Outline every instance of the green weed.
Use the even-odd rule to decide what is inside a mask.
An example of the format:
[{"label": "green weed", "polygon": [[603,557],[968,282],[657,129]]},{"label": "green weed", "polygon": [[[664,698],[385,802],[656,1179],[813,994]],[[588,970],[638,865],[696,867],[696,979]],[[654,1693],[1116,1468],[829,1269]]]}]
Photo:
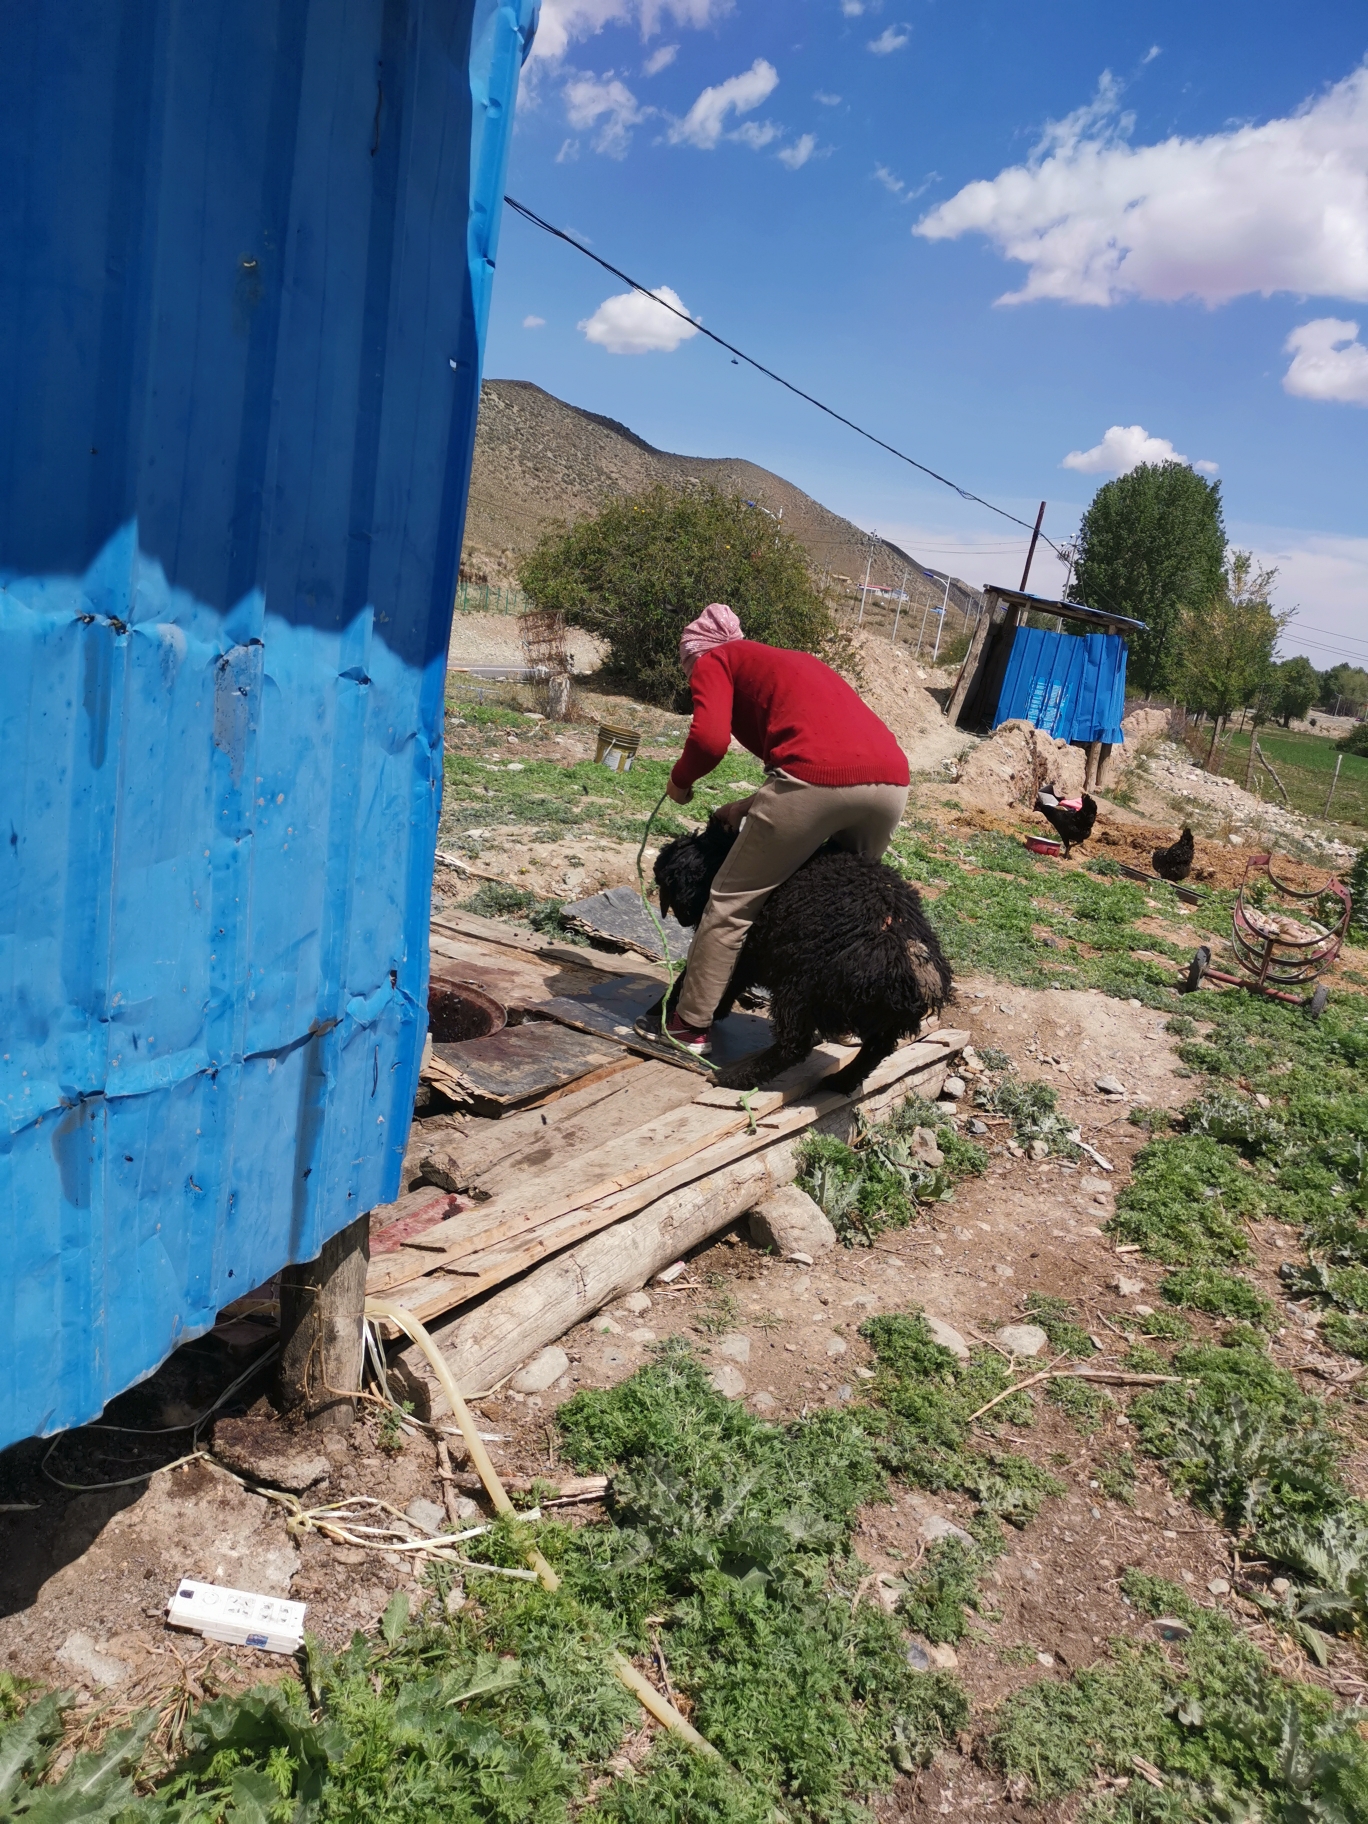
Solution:
[{"label": "green weed", "polygon": [[1215,1316],[1238,1319],[1268,1328],[1275,1319],[1275,1308],[1272,1302],[1245,1279],[1213,1267],[1187,1267],[1168,1274],[1161,1283],[1160,1293],[1169,1303],[1202,1311]]},{"label": "green weed", "polygon": [[1099,1428],[1113,1402],[1104,1391],[1089,1382],[1059,1377],[1048,1384],[1047,1398],[1063,1412],[1085,1436]]},{"label": "green weed", "polygon": [[1121,1241],[1140,1244],[1152,1257],[1171,1265],[1245,1259],[1250,1248],[1241,1219],[1257,1208],[1259,1201],[1249,1178],[1239,1170],[1232,1150],[1206,1135],[1151,1140],[1135,1158],[1131,1181],[1121,1190],[1108,1230]]},{"label": "green weed", "polygon": [[[936,1127],[939,1111],[919,1098],[913,1098],[881,1122],[870,1124],[861,1119],[853,1146],[827,1136],[812,1134],[805,1139],[799,1152],[799,1181],[829,1217],[845,1245],[869,1241],[885,1227],[905,1227],[914,1220],[919,1204],[950,1200],[956,1179],[986,1170],[987,1151],[959,1135],[947,1124]],[[918,1128],[933,1132],[943,1162],[928,1165],[915,1149],[914,1132]]]},{"label": "green weed", "polygon": [[1101,1491],[1109,1498],[1130,1506],[1133,1500],[1136,1477],[1136,1467],[1133,1455],[1127,1448],[1112,1460],[1097,1467],[1095,1478]]},{"label": "green weed", "polygon": [[1025,1309],[1027,1318],[1045,1331],[1052,1349],[1074,1357],[1085,1358],[1096,1352],[1089,1333],[1076,1321],[1072,1305],[1065,1299],[1042,1294],[1032,1294],[1027,1297]]},{"label": "green weed", "polygon": [[[1221,1612],[1197,1607],[1179,1587],[1132,1571],[1123,1578],[1123,1591],[1142,1615],[1175,1615],[1190,1629],[1190,1637],[1171,1651],[1122,1639],[1112,1643],[1112,1657],[1065,1680],[1042,1680],[1016,1693],[1001,1705],[982,1748],[983,1757],[1018,1793],[1044,1803],[1088,1788],[1094,1793],[1085,1815],[1096,1824],[1188,1824],[1275,1819],[1302,1824],[1345,1824],[1368,1809],[1368,1746],[1354,1727],[1357,1712],[1337,1712],[1329,1696],[1315,1687],[1283,1681]],[[1136,1776],[1140,1762],[1157,1771],[1160,1787]]]},{"label": "green weed", "polygon": [[990,1559],[977,1548],[952,1537],[934,1541],[906,1581],[906,1589],[899,1602],[899,1613],[916,1632],[932,1643],[955,1643],[963,1638],[968,1628],[966,1609],[979,1609],[978,1583]]}]

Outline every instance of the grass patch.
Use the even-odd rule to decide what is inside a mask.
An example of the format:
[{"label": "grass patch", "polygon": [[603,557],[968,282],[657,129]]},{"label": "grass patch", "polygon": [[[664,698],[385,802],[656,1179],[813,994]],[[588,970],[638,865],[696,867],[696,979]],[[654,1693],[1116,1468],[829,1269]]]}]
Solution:
[{"label": "grass patch", "polygon": [[562,914],[565,901],[553,898],[542,898],[532,892],[499,882],[486,881],[482,883],[471,897],[462,903],[462,909],[483,917],[508,919],[523,923],[545,936],[587,947],[588,937],[563,923]]},{"label": "grass patch", "polygon": [[1088,1435],[1099,1429],[1114,1401],[1100,1388],[1085,1381],[1061,1378],[1049,1382],[1047,1389],[1047,1399],[1065,1414],[1081,1433]]},{"label": "grass patch", "polygon": [[1275,1317],[1275,1305],[1246,1280],[1234,1274],[1210,1267],[1188,1267],[1166,1275],[1160,1286],[1161,1295],[1172,1304],[1202,1311],[1210,1315],[1242,1320],[1252,1325],[1271,1327]]},{"label": "grass patch", "polygon": [[[1338,755],[1335,739],[1298,731],[1265,728],[1259,729],[1259,744],[1281,776],[1293,808],[1316,818],[1322,818]],[[1332,804],[1332,815],[1336,821],[1368,827],[1368,759],[1345,752]],[[1219,771],[1243,786],[1248,758],[1250,734],[1236,731],[1221,746]],[[1269,796],[1276,790],[1264,775],[1261,789]]]},{"label": "grass patch", "polygon": [[[1332,1699],[1317,1687],[1283,1681],[1222,1613],[1195,1605],[1178,1586],[1130,1570],[1123,1579],[1122,1590],[1142,1615],[1174,1615],[1190,1627],[1190,1637],[1173,1650],[1118,1639],[1109,1659],[1063,1680],[1039,1681],[1012,1695],[999,1709],[980,1752],[1016,1795],[1044,1803],[1089,1789],[1088,1820],[1132,1824],[1148,1821],[1299,1820],[1301,1824],[1344,1824],[1368,1813],[1368,1747],[1355,1728],[1356,1713],[1337,1712]],[[1136,1774],[1140,1761],[1158,1773],[1161,1790]]]},{"label": "grass patch", "polygon": [[[940,1111],[921,1098],[912,1097],[879,1123],[860,1122],[852,1145],[816,1133],[805,1137],[799,1152],[799,1183],[824,1210],[844,1245],[867,1244],[883,1229],[905,1227],[915,1219],[919,1205],[952,1200],[954,1183],[966,1175],[981,1175],[987,1167],[987,1150],[960,1136],[949,1124],[938,1125]],[[928,1161],[916,1131],[932,1134],[941,1162]]]},{"label": "grass patch", "polygon": [[1149,1255],[1169,1265],[1244,1259],[1251,1251],[1241,1218],[1257,1210],[1260,1201],[1253,1185],[1241,1172],[1232,1151],[1207,1135],[1153,1139],[1135,1157],[1132,1177],[1118,1196],[1116,1213],[1106,1227],[1122,1241],[1141,1245]]},{"label": "grass patch", "polygon": [[1053,1349],[1075,1357],[1085,1358],[1096,1352],[1090,1334],[1076,1321],[1072,1305],[1067,1300],[1043,1294],[1030,1294],[1025,1307],[1027,1319],[1043,1328]]},{"label": "grass patch", "polygon": [[953,1644],[963,1639],[968,1629],[967,1610],[979,1610],[979,1580],[996,1554],[988,1554],[962,1540],[950,1537],[934,1542],[908,1578],[906,1589],[899,1602],[898,1612],[914,1631],[935,1644]]}]

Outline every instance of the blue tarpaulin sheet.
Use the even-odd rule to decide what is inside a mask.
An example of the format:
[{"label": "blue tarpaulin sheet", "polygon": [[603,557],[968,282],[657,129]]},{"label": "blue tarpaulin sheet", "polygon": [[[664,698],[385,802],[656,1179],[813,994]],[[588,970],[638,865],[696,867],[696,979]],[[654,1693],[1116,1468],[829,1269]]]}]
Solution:
[{"label": "blue tarpaulin sheet", "polygon": [[0,5],[8,101],[0,177],[0,1195],[0,1445],[89,1419],[233,1300],[396,1193],[425,1031],[429,894],[441,784],[444,667],[479,395],[480,364],[518,71],[536,20],[533,0],[67,0],[61,6]]},{"label": "blue tarpaulin sheet", "polygon": [[992,726],[1018,718],[1063,741],[1086,743],[1097,741],[1121,745],[1125,697],[1126,643],[1120,635],[1092,633],[1080,636],[1019,626],[1015,634]]}]

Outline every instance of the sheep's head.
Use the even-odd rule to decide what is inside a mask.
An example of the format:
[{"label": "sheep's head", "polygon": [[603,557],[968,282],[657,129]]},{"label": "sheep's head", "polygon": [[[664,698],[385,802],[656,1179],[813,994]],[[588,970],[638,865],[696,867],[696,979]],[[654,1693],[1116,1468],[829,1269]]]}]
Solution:
[{"label": "sheep's head", "polygon": [[737,838],[714,814],[702,830],[675,838],[662,848],[654,864],[654,875],[659,891],[661,916],[672,912],[681,924],[687,927],[696,927],[706,907],[713,880]]}]

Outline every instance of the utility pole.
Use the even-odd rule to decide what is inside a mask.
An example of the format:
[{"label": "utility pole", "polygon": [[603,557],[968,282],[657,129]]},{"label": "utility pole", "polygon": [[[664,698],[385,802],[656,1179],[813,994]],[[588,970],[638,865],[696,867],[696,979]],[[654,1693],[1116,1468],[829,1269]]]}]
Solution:
[{"label": "utility pole", "polygon": [[1046,501],[1041,501],[1040,506],[1030,542],[1020,585],[1020,592],[1025,593],[1030,571],[1046,508]]},{"label": "utility pole", "polygon": [[861,600],[859,614],[857,620],[857,625],[862,625],[873,555],[875,533],[871,533],[867,542],[867,560],[865,573],[861,589]]},{"label": "utility pole", "polygon": [[939,612],[938,628],[931,663],[934,668],[937,661],[939,646],[944,629],[946,611],[948,604],[948,595],[951,579],[947,571],[945,582],[945,588],[942,606]]},{"label": "utility pole", "polygon": [[897,604],[895,610],[895,620],[890,642],[895,644],[901,610],[905,596],[905,585],[907,578],[907,571],[905,567],[899,585]]}]

